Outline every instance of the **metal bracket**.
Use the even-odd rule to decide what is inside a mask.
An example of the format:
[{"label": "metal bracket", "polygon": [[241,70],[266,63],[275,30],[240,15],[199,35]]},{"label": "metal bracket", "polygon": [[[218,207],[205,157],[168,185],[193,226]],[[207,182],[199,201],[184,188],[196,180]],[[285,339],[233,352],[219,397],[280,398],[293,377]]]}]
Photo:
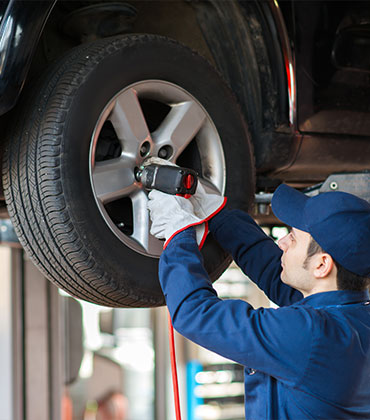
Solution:
[{"label": "metal bracket", "polygon": [[324,183],[320,184],[315,188],[311,187],[308,191],[304,191],[306,195],[313,196],[322,193],[326,192],[339,191],[350,193],[355,195],[369,202],[370,202],[370,171],[363,171],[365,172],[353,173],[346,173],[332,174],[326,179]]},{"label": "metal bracket", "polygon": [[[324,182],[302,190],[307,196],[314,196],[326,192],[340,191],[353,194],[369,202],[370,204],[370,171],[362,171],[364,172],[350,173],[339,173],[330,175]],[[255,202],[257,206],[259,214],[268,214],[269,205],[271,202],[273,194],[261,192],[255,195]]]}]

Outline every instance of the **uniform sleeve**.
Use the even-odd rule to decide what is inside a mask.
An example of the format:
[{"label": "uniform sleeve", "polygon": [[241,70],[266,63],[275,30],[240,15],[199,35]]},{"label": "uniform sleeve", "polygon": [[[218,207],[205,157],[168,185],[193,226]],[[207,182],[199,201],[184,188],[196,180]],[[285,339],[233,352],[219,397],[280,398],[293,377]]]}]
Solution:
[{"label": "uniform sleeve", "polygon": [[299,309],[292,307],[254,310],[251,305],[241,300],[220,300],[217,295],[202,264],[202,258],[197,246],[194,232],[190,228],[174,237],[160,258],[159,277],[175,329],[190,340],[204,347],[236,362],[263,372],[291,384],[297,383],[302,376],[309,359],[311,344],[311,334],[302,334],[302,331],[310,331],[312,322],[309,314],[303,308]]},{"label": "uniform sleeve", "polygon": [[239,210],[230,210],[224,209],[209,222],[209,228],[215,238],[225,250],[229,252],[233,257],[235,262],[250,279],[260,287],[273,302],[280,306],[289,305],[303,298],[303,295],[298,291],[282,283],[280,278],[281,270],[281,258],[282,252],[272,239],[266,235],[263,231],[248,214]]}]

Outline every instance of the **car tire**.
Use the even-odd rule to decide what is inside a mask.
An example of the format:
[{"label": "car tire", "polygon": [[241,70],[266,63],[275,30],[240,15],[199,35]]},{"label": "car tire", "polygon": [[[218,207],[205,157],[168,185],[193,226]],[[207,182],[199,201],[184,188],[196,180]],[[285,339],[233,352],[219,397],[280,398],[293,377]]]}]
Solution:
[{"label": "car tire", "polygon": [[[48,279],[75,297],[110,307],[156,307],[165,303],[157,277],[159,250],[163,243],[147,234],[150,224],[145,205],[146,193],[133,177],[134,167],[150,156],[159,154],[178,164],[196,169],[208,188],[227,194],[229,207],[249,210],[254,196],[254,161],[249,133],[235,98],[216,71],[205,59],[186,47],[170,39],[153,35],[131,35],[95,41],[73,49],[46,73],[36,85],[25,90],[8,134],[3,164],[3,183],[8,210],[15,230],[24,249]],[[209,234],[202,252],[206,268],[212,280],[216,279],[231,262],[231,258]],[[185,102],[196,111],[189,118],[194,127],[193,137],[184,121],[190,114],[185,110],[179,124],[180,130],[186,127],[186,145],[178,145],[182,135],[170,129],[174,142],[163,137],[164,120],[174,108],[174,100],[179,111]],[[117,192],[117,180],[121,175],[126,187]],[[151,135],[146,140],[140,137],[145,127],[144,120]],[[173,124],[177,117],[172,113],[168,120]],[[123,165],[117,172],[115,162]],[[197,121],[199,113],[203,120]]]}]

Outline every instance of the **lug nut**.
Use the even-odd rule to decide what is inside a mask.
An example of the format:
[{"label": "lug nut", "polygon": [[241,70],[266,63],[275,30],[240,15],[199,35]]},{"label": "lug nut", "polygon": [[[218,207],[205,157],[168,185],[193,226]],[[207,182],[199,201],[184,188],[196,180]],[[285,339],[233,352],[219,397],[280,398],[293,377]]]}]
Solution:
[{"label": "lug nut", "polygon": [[137,167],[135,167],[134,172],[134,174],[136,181],[141,182],[142,170]]},{"label": "lug nut", "polygon": [[163,159],[169,159],[173,153],[173,150],[171,146],[163,146],[158,152],[158,157],[162,158]]},{"label": "lug nut", "polygon": [[166,158],[167,154],[167,152],[163,149],[161,149],[158,154],[160,158]]},{"label": "lug nut", "polygon": [[144,142],[141,146],[140,151],[140,155],[143,157],[147,155],[149,153],[150,149],[150,143],[146,141],[147,142]]}]

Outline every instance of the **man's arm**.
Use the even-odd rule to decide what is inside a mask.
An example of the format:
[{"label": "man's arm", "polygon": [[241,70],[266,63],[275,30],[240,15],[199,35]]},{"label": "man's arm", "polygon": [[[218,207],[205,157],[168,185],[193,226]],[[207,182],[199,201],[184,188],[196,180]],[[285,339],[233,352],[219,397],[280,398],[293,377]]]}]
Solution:
[{"label": "man's arm", "polygon": [[202,258],[195,240],[195,233],[191,228],[173,238],[161,257],[159,267],[159,277],[174,327],[184,336],[204,347],[245,366],[251,367],[278,378],[290,384],[297,383],[302,376],[310,356],[312,334],[302,334],[302,331],[310,331],[312,327],[311,316],[303,309],[289,307],[277,309],[262,309],[254,310],[251,305],[241,300],[219,300],[202,263]]},{"label": "man's arm", "polygon": [[210,230],[215,238],[225,250],[231,254],[237,264],[250,279],[260,287],[273,302],[280,306],[289,305],[303,298],[302,294],[298,291],[282,283],[280,279],[281,267],[281,258],[282,252],[272,239],[266,235],[263,231],[248,214],[239,210],[228,210],[224,209],[218,214],[210,220],[209,225]]}]

